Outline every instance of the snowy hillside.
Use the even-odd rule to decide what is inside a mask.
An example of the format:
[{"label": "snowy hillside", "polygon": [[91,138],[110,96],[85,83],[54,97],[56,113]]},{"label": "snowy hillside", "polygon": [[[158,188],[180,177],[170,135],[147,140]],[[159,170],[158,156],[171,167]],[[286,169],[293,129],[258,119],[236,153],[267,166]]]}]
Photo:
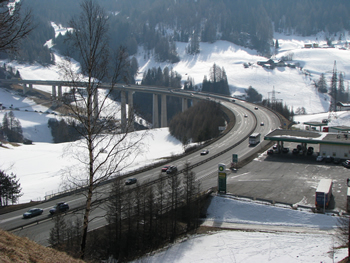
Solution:
[{"label": "snowy hillside", "polygon": [[[325,73],[328,81],[330,81],[331,73],[336,60],[337,72],[349,72],[350,66],[348,62],[350,58],[350,50],[345,50],[341,49],[350,38],[347,34],[344,36],[342,41],[336,43],[335,48],[323,48],[327,45],[323,33],[313,37],[287,36],[279,34],[275,34],[275,39],[278,39],[280,48],[277,50],[276,59],[292,54],[293,60],[288,62],[295,64],[299,63],[303,70],[296,68],[281,67],[271,70],[257,65],[257,61],[265,61],[268,59],[257,55],[256,51],[244,48],[225,41],[218,41],[212,44],[208,43],[200,43],[200,54],[194,56],[185,54],[186,43],[177,43],[177,51],[180,55],[181,61],[176,64],[156,63],[152,57],[148,59],[143,52],[139,52],[137,57],[140,67],[139,74],[137,78],[140,81],[144,72],[153,67],[171,67],[176,71],[182,75],[183,81],[187,80],[187,77],[192,77],[197,85],[203,81],[204,75],[209,75],[209,70],[215,62],[217,66],[224,67],[227,74],[229,84],[234,95],[242,94],[250,85],[263,95],[264,100],[269,98],[269,94],[275,86],[276,95],[276,99],[280,99],[295,110],[299,107],[305,107],[308,114],[324,112],[328,111],[329,107],[329,95],[319,94],[313,86],[313,81],[318,81],[321,73]],[[318,43],[320,48],[304,48],[305,43]],[[244,68],[243,63],[250,63],[253,65],[248,68]],[[345,74],[346,88],[350,77]]]}]

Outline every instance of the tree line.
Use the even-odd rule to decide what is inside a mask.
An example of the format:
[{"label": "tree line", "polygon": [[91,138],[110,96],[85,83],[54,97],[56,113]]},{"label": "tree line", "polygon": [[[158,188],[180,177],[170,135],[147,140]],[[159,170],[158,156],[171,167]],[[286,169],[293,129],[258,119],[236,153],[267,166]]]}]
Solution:
[{"label": "tree line", "polygon": [[225,124],[224,115],[221,109],[221,104],[211,101],[201,101],[196,103],[186,111],[179,113],[170,121],[169,126],[169,130],[170,134],[186,145],[190,142],[200,142],[208,140],[217,137],[220,133],[219,126],[224,126]]},{"label": "tree line", "polygon": [[4,171],[0,170],[0,206],[8,206],[10,202],[13,204],[17,202],[19,197],[22,196],[21,190],[21,185],[15,174],[11,173],[12,174],[6,174]]},{"label": "tree line", "polygon": [[[182,174],[175,174],[169,175],[159,174],[155,184],[145,183],[141,185],[137,183],[136,188],[125,185],[123,180],[117,177],[114,181],[104,208],[107,212],[106,217],[108,224],[103,230],[91,234],[89,238],[86,259],[99,260],[112,257],[120,262],[130,261],[159,248],[170,242],[174,242],[180,235],[194,231],[199,225],[199,219],[203,201],[200,192],[200,183],[195,180],[195,174],[190,168],[190,164],[186,163]],[[53,247],[63,250],[75,256],[79,231],[81,224],[77,221],[65,222],[62,217],[56,217],[54,226],[51,230],[49,242]]]},{"label": "tree line", "polygon": [[[176,0],[137,0],[133,1],[123,0],[119,1],[105,0],[100,3],[102,7],[107,9],[111,26],[109,45],[112,50],[116,50],[120,45],[127,47],[130,55],[136,54],[138,46],[143,46],[150,53],[154,52],[156,58],[161,62],[167,61],[173,63],[179,62],[179,57],[176,51],[175,41],[188,42],[187,53],[192,54],[200,53],[199,42],[213,42],[217,40],[225,40],[243,46],[258,50],[262,54],[269,54],[274,31],[307,36],[323,31],[328,32],[331,39],[334,33],[350,29],[348,21],[350,10],[350,3],[346,1],[310,0],[283,1],[257,0],[246,1],[242,0],[219,0],[214,2],[209,0],[198,1]],[[33,0],[24,2],[25,7],[31,8],[35,18],[37,27],[23,47],[21,56],[16,57],[24,61],[44,63],[54,63],[53,57],[43,43],[55,36],[50,25],[50,21],[67,26],[69,17],[73,16],[79,7],[79,3],[66,0],[59,1],[51,0]]]},{"label": "tree line", "polygon": [[8,112],[5,112],[2,122],[2,124],[0,127],[0,137],[10,142],[15,142],[22,143],[24,140],[22,128],[20,121],[16,118],[12,110]]},{"label": "tree line", "polygon": [[229,87],[226,73],[224,68],[221,68],[214,63],[214,64],[210,69],[210,76],[209,81],[205,75],[202,84],[202,92],[208,92],[220,94],[225,95],[231,95]]}]

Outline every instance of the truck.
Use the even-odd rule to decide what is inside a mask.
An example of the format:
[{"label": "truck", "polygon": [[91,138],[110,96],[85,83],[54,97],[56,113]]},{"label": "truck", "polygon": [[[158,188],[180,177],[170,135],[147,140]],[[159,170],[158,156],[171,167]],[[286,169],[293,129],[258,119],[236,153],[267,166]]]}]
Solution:
[{"label": "truck", "polygon": [[333,184],[332,179],[321,179],[316,190],[315,197],[315,205],[317,209],[324,209],[328,207],[329,205],[332,194],[332,186]]},{"label": "truck", "polygon": [[260,133],[254,133],[250,135],[249,138],[249,144],[251,145],[255,145],[259,143],[260,143]]}]

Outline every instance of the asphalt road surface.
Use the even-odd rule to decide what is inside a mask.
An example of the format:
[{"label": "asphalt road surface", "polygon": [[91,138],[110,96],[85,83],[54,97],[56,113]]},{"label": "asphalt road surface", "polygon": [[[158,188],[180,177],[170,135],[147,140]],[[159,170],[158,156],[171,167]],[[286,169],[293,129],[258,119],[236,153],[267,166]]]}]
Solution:
[{"label": "asphalt road surface", "polygon": [[[251,162],[233,173],[229,173],[227,179],[227,192],[234,195],[266,200],[290,204],[296,204],[311,207],[315,207],[315,192],[320,179],[333,179],[333,201],[330,208],[335,211],[346,211],[347,197],[347,180],[350,176],[349,170],[340,164],[327,163],[323,162],[316,162],[317,153],[310,156],[292,155],[291,150],[296,147],[296,143],[285,144],[285,146],[290,148],[290,152],[286,154],[282,153],[280,154],[266,155],[266,150]],[[318,147],[314,146],[316,153]]]}]

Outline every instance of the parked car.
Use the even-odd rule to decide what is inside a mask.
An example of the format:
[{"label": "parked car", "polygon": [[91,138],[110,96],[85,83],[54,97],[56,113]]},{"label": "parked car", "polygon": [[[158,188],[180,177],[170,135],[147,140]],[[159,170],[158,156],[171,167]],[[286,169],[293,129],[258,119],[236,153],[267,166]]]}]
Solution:
[{"label": "parked car", "polygon": [[295,147],[292,151],[293,154],[297,155],[299,152],[300,151],[296,148]]},{"label": "parked car", "polygon": [[272,148],[275,150],[279,147],[278,146],[277,144],[274,144]]},{"label": "parked car", "polygon": [[69,205],[67,203],[63,202],[60,202],[58,203],[49,211],[51,215],[55,214],[56,213],[64,212],[68,210],[69,210]]},{"label": "parked car", "polygon": [[129,185],[134,184],[138,181],[137,180],[136,178],[130,178],[125,181],[125,185]]},{"label": "parked car", "polygon": [[172,166],[169,167],[166,172],[168,174],[173,174],[177,172],[177,167],[172,165]]},{"label": "parked car", "polygon": [[[342,165],[345,167],[349,168],[350,167],[350,160],[345,160],[347,161],[342,162]],[[347,167],[348,165],[349,167]]]},{"label": "parked car", "polygon": [[43,213],[43,209],[39,208],[33,208],[29,210],[23,214],[23,218],[29,218],[40,215]]},{"label": "parked car", "polygon": [[161,170],[161,172],[166,172],[170,166],[171,165],[168,165],[164,166]]},{"label": "parked car", "polygon": [[324,159],[324,157],[320,155],[318,157],[317,155],[316,161],[318,162],[322,162]]},{"label": "parked car", "polygon": [[282,149],[282,153],[288,153],[289,152],[289,148],[285,147]]},{"label": "parked car", "polygon": [[199,154],[202,155],[206,155],[210,152],[209,151],[208,149],[204,150]]},{"label": "parked car", "polygon": [[307,155],[312,155],[314,151],[314,148],[312,147],[308,147],[307,151]]},{"label": "parked car", "polygon": [[340,164],[341,163],[341,159],[339,158],[334,158],[333,163],[336,164]]},{"label": "parked car", "polygon": [[330,163],[333,162],[334,157],[333,159],[333,157],[328,155],[328,156],[325,157],[325,161],[326,163]]},{"label": "parked car", "polygon": [[269,149],[267,152],[268,155],[273,155],[274,152],[273,149]]}]

